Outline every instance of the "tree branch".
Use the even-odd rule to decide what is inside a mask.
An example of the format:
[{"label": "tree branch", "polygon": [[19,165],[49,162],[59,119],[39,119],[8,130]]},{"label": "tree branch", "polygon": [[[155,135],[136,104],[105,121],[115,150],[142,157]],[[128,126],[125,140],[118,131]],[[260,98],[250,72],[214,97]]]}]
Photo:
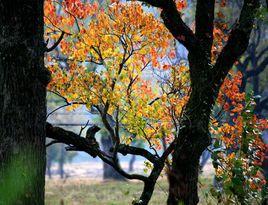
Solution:
[{"label": "tree branch", "polygon": [[216,62],[214,69],[216,73],[214,80],[216,84],[222,83],[225,77],[237,59],[244,53],[248,46],[251,32],[253,28],[254,24],[255,17],[257,10],[260,6],[259,0],[245,0],[239,18],[231,32],[228,39],[227,43],[220,54]]},{"label": "tree branch", "polygon": [[267,57],[264,61],[263,59],[263,63],[262,61],[261,64],[259,66],[258,65],[256,69],[253,69],[246,72],[246,78],[248,78],[259,75],[259,74],[265,70],[268,64],[268,59]]},{"label": "tree branch", "polygon": [[165,25],[169,30],[176,40],[177,40],[183,45],[190,51],[195,51],[196,48],[199,47],[199,42],[195,36],[193,32],[183,21],[180,13],[177,9],[175,1],[171,0],[139,0],[139,1],[147,3],[155,7],[162,8],[161,15]]},{"label": "tree branch", "polygon": [[68,149],[72,151],[83,151],[87,153],[94,158],[98,156],[100,158],[106,163],[113,167],[115,170],[123,176],[129,179],[135,179],[143,181],[147,181],[147,177],[142,175],[134,174],[129,174],[127,173],[118,166],[118,163],[116,163],[108,159],[107,154],[100,150],[99,145],[95,143],[96,144],[92,144],[85,138],[81,137],[73,132],[65,130],[62,128],[58,127],[54,127],[49,123],[47,121],[46,126],[46,133],[47,137],[55,140],[61,143],[63,143],[69,145]]},{"label": "tree branch", "polygon": [[197,0],[196,10],[195,21],[196,26],[195,30],[195,34],[196,36],[200,41],[205,51],[208,55],[209,56],[211,56],[211,49],[213,41],[213,36],[214,20],[214,16],[215,0]]},{"label": "tree branch", "polygon": [[64,36],[65,32],[63,30],[59,38],[55,43],[54,45],[49,48],[45,48],[47,49],[44,51],[49,52],[50,52],[54,50],[60,43]]},{"label": "tree branch", "polygon": [[263,56],[265,54],[268,52],[268,46],[266,47],[258,54],[257,61],[259,61]]},{"label": "tree branch", "polygon": [[268,96],[266,97],[260,101],[259,106],[262,107],[266,105],[267,103],[268,105]]},{"label": "tree branch", "polygon": [[47,137],[55,140],[56,141],[66,144],[70,146],[74,146],[75,147],[77,151],[83,151],[87,153],[93,157],[93,158],[97,157],[99,153],[99,149],[91,144],[90,144],[86,138],[81,137],[78,135],[70,131],[65,130],[62,128],[58,127],[54,127],[49,123],[47,121],[46,126],[46,133]]},{"label": "tree branch", "polygon": [[166,0],[140,0],[140,1],[148,4],[154,7],[161,8],[163,8],[165,6],[166,2]]},{"label": "tree branch", "polygon": [[148,151],[142,148],[135,147],[123,144],[120,144],[117,151],[123,155],[131,154],[133,155],[137,155],[141,156],[145,158],[154,164],[156,162],[157,158],[157,157]]}]

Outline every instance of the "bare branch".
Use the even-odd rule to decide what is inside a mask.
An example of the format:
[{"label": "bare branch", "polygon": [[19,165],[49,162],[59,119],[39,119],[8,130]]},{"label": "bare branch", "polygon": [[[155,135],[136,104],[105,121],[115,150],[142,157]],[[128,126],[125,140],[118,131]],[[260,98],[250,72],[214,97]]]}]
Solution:
[{"label": "bare branch", "polygon": [[258,54],[257,61],[258,61],[262,58],[264,54],[267,54],[268,50],[268,46],[266,47]]},{"label": "bare branch", "polygon": [[50,48],[46,48],[46,50],[44,51],[49,52],[50,52],[54,50],[60,43],[64,36],[65,32],[63,30],[59,38],[54,44],[54,46],[53,44]]},{"label": "bare branch", "polygon": [[215,65],[213,72],[217,72],[214,80],[215,83],[222,82],[225,77],[235,62],[245,51],[247,48],[249,43],[250,35],[254,25],[255,16],[258,8],[259,8],[260,4],[259,0],[244,0],[244,4],[241,11],[240,16],[238,20],[234,26],[231,32],[227,43],[220,54]]},{"label": "bare branch", "polygon": [[122,154],[123,155],[131,154],[133,155],[137,155],[141,156],[145,158],[154,164],[158,158],[154,155],[145,149],[131,146],[129,145],[120,144],[118,147],[118,152]]},{"label": "bare branch", "polygon": [[86,124],[83,126],[81,126],[79,134],[80,137],[83,131],[89,124],[89,119]]},{"label": "bare branch", "polygon": [[144,2],[151,5],[152,6],[159,8],[163,8],[165,5],[167,1],[165,0],[141,0],[139,1]]},{"label": "bare branch", "polygon": [[259,75],[260,73],[264,71],[267,67],[268,63],[268,58],[267,58],[265,59],[264,59],[256,69],[253,69],[246,72],[246,78],[247,78]]},{"label": "bare branch", "polygon": [[63,105],[58,107],[52,111],[47,115],[46,119],[48,119],[49,116],[59,110],[65,107],[67,107],[73,105],[83,105],[86,103],[80,102],[65,102],[67,103]]},{"label": "bare branch", "polygon": [[127,173],[118,166],[118,163],[114,163],[113,161],[109,160],[110,157],[105,153],[101,150],[100,151],[99,145],[95,143],[91,144],[86,138],[81,137],[73,132],[65,130],[62,128],[57,127],[53,127],[50,123],[46,123],[46,133],[47,137],[55,140],[61,143],[67,144],[70,147],[66,148],[70,151],[83,151],[87,153],[94,158],[97,157],[101,158],[103,161],[111,166],[119,173],[123,176],[129,179],[135,179],[143,181],[147,181],[147,177],[142,175],[134,174],[129,174]]}]

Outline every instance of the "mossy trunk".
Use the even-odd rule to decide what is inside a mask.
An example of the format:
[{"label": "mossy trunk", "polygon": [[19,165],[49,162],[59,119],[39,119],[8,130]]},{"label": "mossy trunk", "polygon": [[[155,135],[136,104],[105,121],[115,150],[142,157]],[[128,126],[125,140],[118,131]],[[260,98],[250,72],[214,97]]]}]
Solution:
[{"label": "mossy trunk", "polygon": [[45,165],[45,132],[46,110],[46,86],[49,80],[49,74],[44,68],[44,64],[43,55],[44,51],[43,36],[43,0],[14,0],[10,1],[0,1],[0,102],[0,205],[44,205]]},{"label": "mossy trunk", "polygon": [[184,204],[185,205],[195,205],[199,202],[197,183],[198,185],[199,160],[202,153],[210,144],[211,140],[209,132],[209,124],[211,111],[214,104],[219,89],[219,85],[214,85],[211,76],[211,67],[205,62],[193,56],[189,56],[189,60],[191,69],[191,87],[192,89],[189,100],[186,107],[181,124],[180,131],[178,135],[178,143],[172,155],[172,167],[168,174],[169,184],[169,194],[167,204],[172,205]]}]

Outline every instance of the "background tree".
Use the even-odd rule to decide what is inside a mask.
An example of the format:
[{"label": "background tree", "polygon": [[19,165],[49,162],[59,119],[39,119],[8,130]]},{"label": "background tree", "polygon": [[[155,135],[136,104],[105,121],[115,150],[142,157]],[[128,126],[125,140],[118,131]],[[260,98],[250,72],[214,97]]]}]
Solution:
[{"label": "background tree", "polygon": [[58,169],[57,173],[61,176],[59,177],[62,178],[69,176],[68,175],[64,170],[64,164],[68,162],[71,163],[73,159],[77,154],[76,152],[68,152],[66,153],[64,146],[65,145],[60,144],[56,144],[58,145],[50,146],[47,149],[47,166],[46,164],[47,169],[47,173],[49,178],[52,178],[52,174],[51,169],[53,163],[56,164],[58,164]]}]

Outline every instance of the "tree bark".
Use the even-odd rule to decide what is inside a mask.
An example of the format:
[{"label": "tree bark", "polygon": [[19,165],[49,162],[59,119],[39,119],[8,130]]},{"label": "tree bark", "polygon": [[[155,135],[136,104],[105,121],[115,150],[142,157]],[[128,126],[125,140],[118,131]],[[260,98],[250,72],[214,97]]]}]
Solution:
[{"label": "tree bark", "polygon": [[169,194],[167,204],[170,205],[177,205],[181,203],[187,205],[194,205],[198,203],[198,191],[197,186],[199,170],[199,160],[202,153],[210,143],[211,138],[210,137],[208,128],[211,111],[216,96],[217,90],[211,83],[208,71],[200,74],[199,78],[193,75],[190,77],[195,78],[192,82],[192,92],[189,100],[186,109],[181,127],[182,127],[178,136],[178,144],[175,149],[172,156],[173,161],[172,166],[168,174],[169,184]]},{"label": "tree bark", "polygon": [[46,86],[50,77],[49,73],[45,70],[43,56],[44,52],[43,33],[43,0],[15,0],[11,1],[0,1],[0,102],[0,204],[7,205],[44,205],[45,165],[45,132],[46,110]]},{"label": "tree bark", "polygon": [[174,159],[176,159],[173,164],[172,168],[172,172],[170,172],[168,176],[169,184],[169,193],[167,205],[177,205],[181,203],[182,204],[188,205],[197,204],[199,200],[198,195],[197,185],[198,181],[199,165],[199,160],[198,156],[195,156],[190,159],[184,155],[176,157],[174,154]]}]

